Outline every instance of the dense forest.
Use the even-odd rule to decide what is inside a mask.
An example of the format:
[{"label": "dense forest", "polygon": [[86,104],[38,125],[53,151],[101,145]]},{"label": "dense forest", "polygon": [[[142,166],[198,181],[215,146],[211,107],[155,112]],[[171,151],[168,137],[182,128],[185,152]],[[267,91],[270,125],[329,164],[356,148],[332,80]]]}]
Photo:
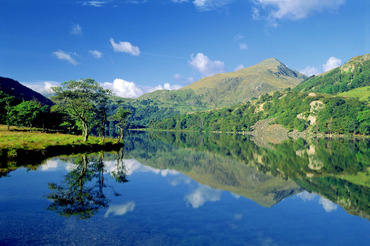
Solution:
[{"label": "dense forest", "polygon": [[177,116],[158,122],[153,127],[157,129],[170,130],[205,131],[237,132],[250,131],[252,126],[258,121],[269,118],[275,118],[274,123],[278,123],[291,129],[295,128],[299,131],[303,131],[309,128],[316,133],[332,133],[343,134],[347,133],[368,135],[370,132],[370,108],[366,102],[362,102],[355,98],[343,98],[317,93],[299,92],[286,90],[283,92],[276,92],[272,95],[266,94],[262,96],[257,100],[253,100],[243,104],[215,110],[185,114]]}]

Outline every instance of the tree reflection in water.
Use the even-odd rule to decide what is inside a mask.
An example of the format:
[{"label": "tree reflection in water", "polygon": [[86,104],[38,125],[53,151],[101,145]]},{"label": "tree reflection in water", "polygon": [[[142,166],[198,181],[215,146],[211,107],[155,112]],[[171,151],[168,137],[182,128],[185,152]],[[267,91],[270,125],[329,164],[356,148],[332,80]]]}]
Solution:
[{"label": "tree reflection in water", "polygon": [[[47,196],[53,203],[49,205],[48,210],[55,211],[59,214],[67,217],[76,216],[82,219],[86,219],[96,214],[100,208],[105,208],[109,206],[110,200],[107,199],[103,191],[107,186],[104,182],[104,157],[103,153],[99,153],[99,157],[83,155],[73,159],[72,160],[74,167],[65,177],[63,184],[59,185],[55,183],[49,183],[49,189],[53,191]],[[116,169],[113,175],[118,183],[128,182],[126,175],[126,170],[122,160],[123,160],[123,151],[121,150],[116,154],[118,155]],[[121,195],[114,191],[113,187],[109,186],[112,189],[115,196]]]}]

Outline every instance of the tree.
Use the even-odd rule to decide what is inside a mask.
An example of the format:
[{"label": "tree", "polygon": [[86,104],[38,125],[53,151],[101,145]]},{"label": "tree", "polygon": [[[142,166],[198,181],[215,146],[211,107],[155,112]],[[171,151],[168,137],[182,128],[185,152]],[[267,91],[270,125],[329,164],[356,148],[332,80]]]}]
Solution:
[{"label": "tree", "polygon": [[13,122],[13,106],[17,103],[18,103],[15,97],[9,95],[1,91],[0,92],[0,122],[3,122],[7,124],[7,128],[9,131],[10,126]]},{"label": "tree", "polygon": [[39,102],[33,101],[23,101],[23,102],[13,107],[12,112],[13,110],[13,116],[12,114],[10,118],[15,117],[13,118],[17,126],[22,126],[29,127],[30,131],[33,125],[36,121],[40,113],[41,105]]},{"label": "tree", "polygon": [[106,129],[107,115],[107,102],[109,98],[109,96],[113,95],[111,90],[100,88],[98,89],[96,93],[96,98],[95,102],[96,106],[95,105],[96,111],[96,116],[97,114],[96,120],[96,124],[98,132],[104,142]]},{"label": "tree", "polygon": [[127,123],[127,118],[131,113],[128,111],[122,108],[121,108],[117,110],[116,114],[114,114],[111,118],[111,120],[116,121],[117,121],[116,126],[118,128],[119,134],[119,141],[123,140],[124,135],[124,131],[126,127]]},{"label": "tree", "polygon": [[[66,113],[70,118],[76,122],[77,126],[81,129],[84,140],[86,142],[91,131],[99,118],[103,118],[104,123],[105,125],[106,113],[105,107],[106,99],[112,92],[109,90],[104,90],[99,84],[99,83],[92,79],[85,79],[77,81],[73,80],[64,82],[61,87],[54,87],[52,88],[56,95],[51,98],[56,104],[52,109]],[[103,101],[104,105],[100,105]]]}]

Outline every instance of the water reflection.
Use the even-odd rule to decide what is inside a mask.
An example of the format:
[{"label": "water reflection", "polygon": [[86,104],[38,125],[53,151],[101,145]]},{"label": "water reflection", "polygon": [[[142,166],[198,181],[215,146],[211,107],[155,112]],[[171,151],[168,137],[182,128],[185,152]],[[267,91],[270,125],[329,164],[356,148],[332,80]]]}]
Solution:
[{"label": "water reflection", "polygon": [[[24,166],[29,169],[49,172],[59,170],[63,163],[67,163],[66,168],[68,172],[65,176],[63,182],[50,182],[48,198],[51,202],[48,209],[64,216],[76,216],[83,219],[91,217],[105,207],[105,217],[118,216],[133,212],[137,204],[130,200],[112,205],[106,195],[108,191],[119,197],[114,187],[107,184],[105,174],[109,173],[116,182],[121,185],[129,181],[131,175],[137,172],[154,173],[163,177],[168,177],[169,186],[189,185],[191,178],[200,184],[195,187],[189,187],[188,192],[184,194],[184,203],[189,207],[199,209],[207,203],[214,203],[220,201],[223,191],[230,191],[234,198],[246,197],[265,207],[271,207],[288,197],[295,195],[305,202],[316,201],[328,212],[335,212],[340,205],[349,213],[370,219],[370,141],[338,140],[317,139],[309,140],[290,140],[277,144],[267,144],[257,145],[249,136],[220,134],[193,134],[162,132],[148,133],[131,133],[125,140],[125,148],[117,152],[73,156],[49,159],[40,166],[37,164]],[[0,177],[4,177],[21,165],[11,163],[3,164],[0,169]]]},{"label": "water reflection", "polygon": [[[89,161],[87,155],[71,158],[69,163],[73,163],[73,167],[70,167],[70,172],[66,175],[63,184],[49,183],[49,188],[52,192],[48,194],[47,198],[52,201],[47,210],[55,211],[59,214],[66,217],[73,216],[77,216],[83,219],[89,218],[98,212],[100,208],[108,206],[109,201],[102,190],[107,186],[104,183],[104,171],[103,154],[101,153],[96,161],[92,157]],[[119,182],[123,181],[127,182],[124,176],[117,166],[117,168],[119,175],[116,176]],[[120,194],[116,193],[114,194],[117,196]]]},{"label": "water reflection", "polygon": [[[318,194],[324,197],[319,202],[327,212],[335,211],[338,204],[352,214],[370,219],[370,140],[360,140],[362,141],[339,139],[335,140],[321,139],[306,140],[302,139],[290,140],[280,143],[260,146],[254,143],[248,136],[220,134],[192,134],[165,132],[155,132],[150,135],[142,134],[133,134],[126,139],[126,147],[128,155],[144,164],[160,169],[171,169],[176,170],[190,177],[200,183],[218,190],[228,190],[235,194],[249,198],[263,206],[270,207],[287,197],[296,194],[300,194],[304,190]],[[206,201],[216,201],[219,197],[217,192],[207,194],[207,188],[200,188],[185,198],[194,207],[199,207]]]}]

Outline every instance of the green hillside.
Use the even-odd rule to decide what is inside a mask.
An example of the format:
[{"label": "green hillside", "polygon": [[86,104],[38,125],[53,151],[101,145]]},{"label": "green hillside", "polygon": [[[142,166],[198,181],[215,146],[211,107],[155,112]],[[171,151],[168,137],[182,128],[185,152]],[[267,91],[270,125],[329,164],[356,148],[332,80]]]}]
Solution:
[{"label": "green hillside", "polygon": [[246,103],[214,110],[180,115],[156,123],[155,127],[159,129],[174,130],[235,132],[250,131],[252,126],[262,119],[274,118],[273,122],[299,131],[303,131],[310,128],[314,133],[341,134],[345,133],[370,135],[370,107],[366,102],[362,102],[355,98],[344,98],[323,94],[303,92],[292,92],[287,90],[283,92],[276,92],[271,95],[266,94],[262,96],[257,100],[250,101]]},{"label": "green hillside", "polygon": [[[159,129],[195,131],[209,131],[236,132],[251,131],[253,126],[261,120],[272,119],[271,124],[276,123],[284,126],[291,130],[295,129],[299,131],[309,130],[314,133],[337,134],[355,134],[370,135],[370,107],[368,103],[369,99],[370,75],[370,53],[362,56],[355,57],[342,66],[318,76],[307,79],[292,90],[288,88],[283,91],[277,91],[261,95],[258,100],[251,100],[243,103],[216,109],[179,115],[156,123],[155,127]],[[284,66],[274,59],[269,59],[252,67],[240,70],[234,73],[254,74],[266,70],[281,77],[287,76],[291,78],[298,75]],[[211,90],[213,86],[221,81],[215,82],[212,78],[226,78],[228,74],[220,74],[199,81],[185,88],[192,88],[197,92]],[[236,98],[239,92],[235,92]]]},{"label": "green hillside", "polygon": [[151,122],[160,121],[164,119],[184,113],[201,111],[213,109],[225,106],[229,106],[248,101],[252,98],[256,98],[266,93],[295,86],[305,79],[305,76],[295,71],[288,68],[276,59],[271,58],[263,61],[256,65],[233,72],[216,75],[204,78],[194,83],[179,90],[170,91],[168,90],[160,90],[145,94],[136,99],[122,99],[116,98],[111,100],[113,110],[118,107],[118,103],[132,112],[130,123],[130,128],[143,127],[148,127]]},{"label": "green hillside", "polygon": [[357,98],[361,101],[365,101],[369,102],[370,100],[370,86],[363,86],[365,87],[360,87],[349,91],[338,94],[338,96],[345,97],[352,97]]},{"label": "green hillside", "polygon": [[321,92],[319,93],[335,94],[345,92],[359,87],[370,86],[370,54],[366,54],[361,56],[357,56],[353,58],[345,64],[339,67],[317,76],[312,76],[307,79],[302,83],[293,89],[298,91]]}]

